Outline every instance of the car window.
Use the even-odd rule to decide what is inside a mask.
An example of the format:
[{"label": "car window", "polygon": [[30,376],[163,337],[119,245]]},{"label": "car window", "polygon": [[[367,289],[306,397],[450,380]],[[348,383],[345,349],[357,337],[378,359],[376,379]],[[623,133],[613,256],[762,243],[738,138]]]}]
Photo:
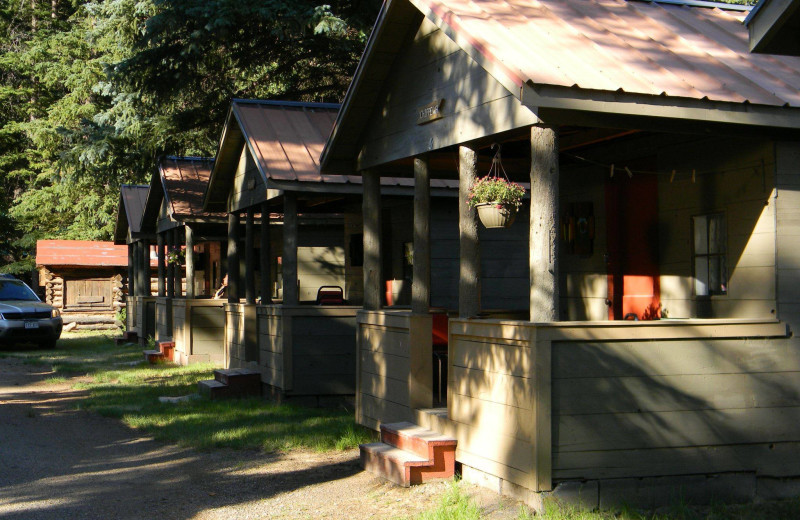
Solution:
[{"label": "car window", "polygon": [[39,301],[39,300],[35,293],[26,285],[22,282],[15,280],[4,280],[0,279],[0,301]]}]

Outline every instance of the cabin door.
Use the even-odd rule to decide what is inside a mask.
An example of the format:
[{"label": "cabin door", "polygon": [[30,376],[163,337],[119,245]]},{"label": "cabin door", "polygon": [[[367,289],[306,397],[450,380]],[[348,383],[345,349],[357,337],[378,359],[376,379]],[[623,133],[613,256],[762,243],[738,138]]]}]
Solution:
[{"label": "cabin door", "polygon": [[[607,247],[607,268],[608,294],[606,302],[609,320],[631,319],[644,320],[660,317],[660,298],[658,252],[658,190],[658,181],[655,175],[635,174],[631,177],[624,171],[617,170],[614,176],[608,179],[606,185]],[[654,169],[643,166],[641,170],[650,171]]]},{"label": "cabin door", "polygon": [[113,294],[113,288],[111,279],[107,278],[103,279],[66,279],[65,282],[64,308],[70,310],[106,310],[112,308]]}]

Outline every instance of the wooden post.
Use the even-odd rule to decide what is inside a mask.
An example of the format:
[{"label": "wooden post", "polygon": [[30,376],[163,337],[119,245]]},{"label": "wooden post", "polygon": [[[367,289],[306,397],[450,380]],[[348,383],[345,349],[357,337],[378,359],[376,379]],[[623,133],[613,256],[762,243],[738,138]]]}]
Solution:
[{"label": "wooden post", "polygon": [[[175,266],[174,272],[175,278],[175,297],[181,297],[183,293],[182,284],[183,286],[183,272],[180,261]],[[173,237],[173,241],[176,253],[179,253],[181,248],[181,235],[180,228],[177,227],[172,229]]]},{"label": "wooden post", "polygon": [[186,298],[195,298],[195,271],[193,250],[194,248],[194,242],[193,229],[188,224],[184,225],[185,231],[185,250],[186,280]]},{"label": "wooden post", "polygon": [[[132,297],[136,295],[137,285],[135,281],[136,277],[136,260],[137,256],[135,253],[135,242],[128,243],[128,296]],[[128,308],[127,314],[132,316],[132,310]]]},{"label": "wooden post", "polygon": [[559,320],[558,254],[559,184],[558,141],[557,131],[553,128],[535,124],[531,129],[531,197],[529,251],[530,273],[530,321],[535,322],[553,322]]},{"label": "wooden post", "polygon": [[268,203],[264,202],[261,206],[260,250],[260,265],[261,281],[260,285],[261,301],[261,305],[272,304],[271,258],[270,228],[269,226],[269,208]]},{"label": "wooden post", "polygon": [[430,299],[430,180],[428,160],[427,154],[414,158],[414,210],[413,225],[414,229],[413,240],[413,266],[412,299],[411,305],[412,313],[419,314],[429,313]]},{"label": "wooden post", "polygon": [[141,242],[141,277],[140,282],[143,296],[151,296],[152,292],[151,287],[150,250],[150,244],[149,240],[143,239]]},{"label": "wooden post", "polygon": [[283,301],[284,305],[295,305],[299,304],[298,289],[297,241],[298,227],[297,204],[296,194],[288,192],[284,192],[284,211],[283,244],[282,270],[283,278]]},{"label": "wooden post", "polygon": [[255,304],[256,297],[255,278],[255,235],[254,224],[255,210],[252,206],[247,209],[246,216],[245,241],[245,298],[247,304]]},{"label": "wooden post", "polygon": [[239,256],[239,224],[240,218],[238,213],[229,213],[228,218],[228,239],[227,254],[228,288],[228,303],[240,303],[239,290],[240,273]]},{"label": "wooden post", "polygon": [[362,173],[363,191],[362,206],[363,220],[363,305],[365,310],[377,310],[381,308],[382,298],[382,283],[381,268],[382,264],[380,239],[381,225],[381,208],[380,173],[373,171],[366,171]]},{"label": "wooden post", "polygon": [[478,154],[475,150],[465,146],[459,146],[459,244],[460,248],[459,281],[459,317],[463,318],[476,317],[480,310],[481,292],[480,246],[475,208],[468,205],[468,194],[477,177]]},{"label": "wooden post", "polygon": [[165,248],[165,242],[163,233],[157,233],[157,244],[158,274],[158,296],[162,297],[166,296],[166,267],[164,246]]},{"label": "wooden post", "polygon": [[[175,266],[171,261],[167,265],[167,295],[170,299],[175,297]],[[167,255],[175,251],[174,235],[171,230],[166,231]]]}]

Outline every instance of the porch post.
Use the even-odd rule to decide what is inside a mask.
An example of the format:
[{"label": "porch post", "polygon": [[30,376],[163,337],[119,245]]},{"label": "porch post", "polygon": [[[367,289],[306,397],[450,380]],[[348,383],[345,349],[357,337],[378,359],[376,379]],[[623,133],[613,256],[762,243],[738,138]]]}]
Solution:
[{"label": "porch post", "polygon": [[365,310],[378,310],[382,307],[381,288],[382,277],[381,270],[382,263],[380,239],[381,223],[381,208],[380,175],[377,171],[365,171],[362,173],[363,191],[362,205],[363,221],[363,306]]},{"label": "porch post", "polygon": [[186,284],[186,298],[195,298],[195,291],[194,287],[195,283],[195,270],[193,253],[194,243],[193,229],[189,225],[185,225],[185,246]]},{"label": "porch post", "polygon": [[[174,271],[175,279],[175,297],[181,297],[183,293],[182,284],[183,286],[183,274],[180,262],[175,265]],[[177,254],[181,248],[181,242],[180,231],[178,227],[172,229],[174,247]]]},{"label": "porch post", "polygon": [[558,256],[559,183],[558,136],[555,128],[535,124],[531,129],[531,199],[529,247],[530,282],[530,321],[535,322],[553,322],[559,320]]},{"label": "porch post", "polygon": [[255,241],[254,220],[255,213],[253,205],[247,209],[246,216],[245,241],[245,296],[247,304],[255,304],[256,297],[255,292],[255,252],[254,239]]},{"label": "porch post", "polygon": [[427,154],[414,158],[414,208],[413,225],[414,229],[413,240],[413,271],[411,313],[420,314],[425,314],[429,312],[430,300],[430,180],[428,159]]},{"label": "porch post", "polygon": [[239,260],[239,224],[240,218],[238,213],[233,212],[228,214],[228,234],[227,257],[228,291],[228,303],[239,303],[240,299],[239,294],[240,269]]},{"label": "porch post", "polygon": [[269,219],[269,206],[265,201],[261,206],[260,248],[260,265],[261,279],[260,288],[262,305],[271,304],[272,300],[271,296],[272,292],[271,267],[271,251]]},{"label": "porch post", "polygon": [[[167,295],[170,299],[175,297],[175,265],[171,262],[169,262],[166,267],[167,273]],[[167,254],[174,252],[175,248],[174,236],[171,230],[166,231],[167,249]]]},{"label": "porch post", "polygon": [[480,246],[475,208],[468,205],[468,198],[469,192],[477,177],[477,170],[478,156],[477,151],[466,146],[459,146],[459,244],[460,248],[459,283],[459,317],[464,318],[474,317],[480,312],[481,292]]},{"label": "porch post", "polygon": [[141,261],[142,265],[141,274],[142,296],[152,296],[150,280],[151,276],[150,263],[150,244],[149,240],[143,239],[141,242]]},{"label": "porch post", "polygon": [[135,242],[128,243],[128,296],[132,297],[137,295],[135,291],[138,289],[135,279],[137,275],[136,264],[137,255],[135,253]]},{"label": "porch post", "polygon": [[298,223],[296,194],[288,192],[284,192],[284,211],[283,244],[282,270],[283,278],[283,301],[284,305],[297,305],[299,301],[298,292],[297,238],[298,232]]},{"label": "porch post", "polygon": [[166,275],[165,252],[164,250],[165,242],[163,233],[157,233],[157,248],[158,270],[158,296],[162,297],[166,296]]}]

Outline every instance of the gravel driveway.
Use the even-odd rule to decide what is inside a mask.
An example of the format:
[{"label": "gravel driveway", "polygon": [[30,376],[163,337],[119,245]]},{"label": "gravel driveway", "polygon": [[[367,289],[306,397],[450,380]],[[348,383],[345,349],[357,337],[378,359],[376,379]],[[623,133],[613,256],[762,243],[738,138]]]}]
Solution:
[{"label": "gravel driveway", "polygon": [[[71,384],[52,384],[48,367],[24,364],[17,358],[0,358],[0,519],[196,519],[323,518],[329,519],[404,518],[434,507],[448,484],[438,483],[403,490],[360,470],[357,450],[325,454],[298,452],[283,454],[224,450],[201,452],[169,445],[144,437],[117,421],[76,409],[83,394],[71,389]],[[518,506],[482,489],[464,486],[486,512],[486,518],[515,518]]]}]

